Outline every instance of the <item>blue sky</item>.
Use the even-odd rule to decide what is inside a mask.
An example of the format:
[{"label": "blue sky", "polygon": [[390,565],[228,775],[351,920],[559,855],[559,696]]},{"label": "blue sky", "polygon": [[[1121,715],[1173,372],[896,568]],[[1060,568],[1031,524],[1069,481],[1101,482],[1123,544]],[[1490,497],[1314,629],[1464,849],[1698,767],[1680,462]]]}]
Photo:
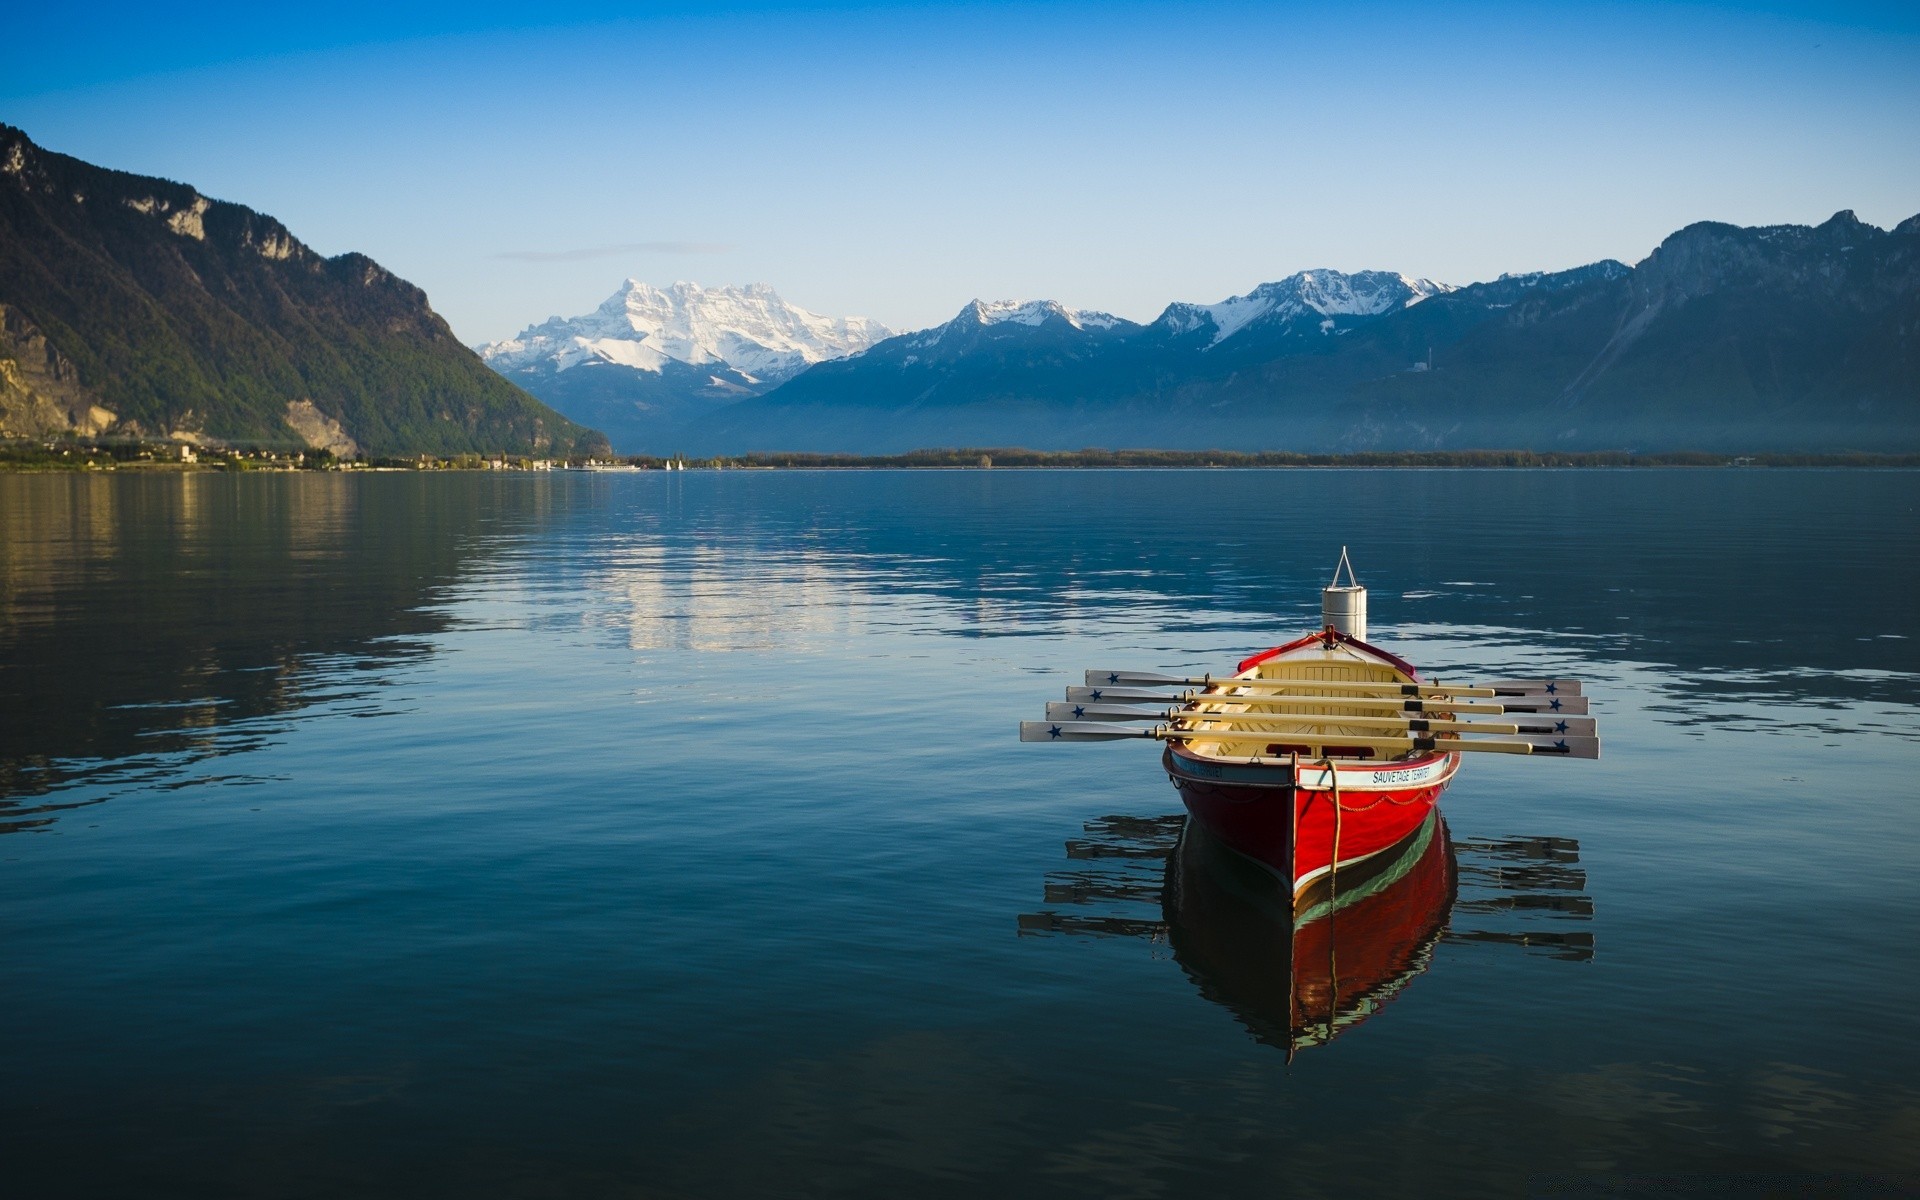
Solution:
[{"label": "blue sky", "polygon": [[801,306],[913,328],[949,318],[968,298],[1044,297],[1148,320],[1170,299],[1213,301],[1305,267],[1394,269],[1456,283],[1613,257],[1634,261],[1689,221],[1816,222],[1845,207],[1884,227],[1920,211],[1920,18],[1911,6],[1481,4],[1477,5],[807,4],[512,6],[341,3],[294,16],[218,4],[67,9],[41,4],[9,16],[10,66],[0,81],[0,116],[51,148],[119,169],[169,176],[276,215],[322,253],[362,250],[422,287],[465,340],[497,339],[550,314],[587,311],[630,275],[653,281],[769,282]]}]

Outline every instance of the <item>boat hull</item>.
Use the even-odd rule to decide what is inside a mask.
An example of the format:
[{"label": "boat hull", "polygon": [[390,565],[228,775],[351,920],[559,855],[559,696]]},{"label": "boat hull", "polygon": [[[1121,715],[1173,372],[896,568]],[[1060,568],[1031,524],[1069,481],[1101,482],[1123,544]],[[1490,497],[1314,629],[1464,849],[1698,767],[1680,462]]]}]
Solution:
[{"label": "boat hull", "polygon": [[1325,764],[1301,762],[1297,779],[1292,764],[1234,764],[1196,755],[1175,744],[1166,750],[1162,760],[1189,813],[1221,844],[1266,868],[1290,886],[1296,908],[1314,903],[1317,895],[1330,887],[1333,875],[1365,871],[1368,861],[1403,844],[1427,819],[1458,765],[1457,753],[1375,763],[1338,762],[1331,771]]},{"label": "boat hull", "polygon": [[1371,879],[1340,877],[1338,895],[1305,909],[1291,906],[1284,886],[1215,839],[1196,821],[1189,822],[1169,862],[1162,902],[1172,954],[1207,997],[1226,1007],[1259,1039],[1292,1051],[1328,1040],[1373,1014],[1426,968],[1455,901],[1456,870],[1446,826],[1437,811],[1433,811],[1405,842],[1363,864]]}]

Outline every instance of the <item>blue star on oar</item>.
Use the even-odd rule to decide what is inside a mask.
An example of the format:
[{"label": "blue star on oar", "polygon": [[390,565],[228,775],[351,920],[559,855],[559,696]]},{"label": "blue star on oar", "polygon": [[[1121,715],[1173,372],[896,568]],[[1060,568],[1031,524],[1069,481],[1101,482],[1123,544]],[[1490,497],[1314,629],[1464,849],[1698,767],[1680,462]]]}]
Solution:
[{"label": "blue star on oar", "polygon": [[1090,698],[1095,701],[1100,701],[1102,694],[1097,688],[1090,693]]},{"label": "blue star on oar", "polygon": [[1050,726],[1049,733],[1052,738],[1060,738],[1064,733],[1058,724]]},{"label": "blue star on oar", "polygon": [[1569,726],[1567,722],[1563,721],[1555,722],[1555,732],[1565,734],[1568,730]]},{"label": "blue star on oar", "polygon": [[1084,707],[1077,706],[1072,710],[1076,719],[1081,718],[1084,714]]},{"label": "blue star on oar", "polygon": [[1562,706],[1560,700],[1556,698],[1550,701],[1550,710],[1557,712]]},{"label": "blue star on oar", "polygon": [[1555,741],[1555,750],[1566,753],[1569,749],[1567,742],[1563,739]]},{"label": "blue star on oar", "polygon": [[1117,673],[1110,673],[1109,678],[1109,685],[1117,685],[1120,678]]},{"label": "blue star on oar", "polygon": [[1547,694],[1557,694],[1557,686],[1554,682],[1550,681],[1546,685],[1545,690]]}]

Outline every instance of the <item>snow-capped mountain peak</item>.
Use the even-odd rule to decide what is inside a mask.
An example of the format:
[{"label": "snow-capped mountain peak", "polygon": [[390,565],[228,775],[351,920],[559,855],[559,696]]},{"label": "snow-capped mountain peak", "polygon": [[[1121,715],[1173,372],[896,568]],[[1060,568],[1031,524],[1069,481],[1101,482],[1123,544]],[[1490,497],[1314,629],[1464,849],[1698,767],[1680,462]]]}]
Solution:
[{"label": "snow-capped mountain peak", "polygon": [[544,368],[558,373],[588,362],[605,362],[658,373],[669,359],[693,365],[724,364],[758,382],[778,382],[819,361],[856,354],[892,333],[886,327],[862,317],[830,318],[788,304],[767,284],[711,288],[684,281],[661,288],[630,278],[592,313],[572,318],[552,317],[514,337],[478,348],[484,360],[502,372]]},{"label": "snow-capped mountain peak", "polygon": [[976,298],[963,307],[955,318],[945,324],[924,330],[914,336],[912,344],[917,349],[930,348],[941,343],[949,333],[994,326],[1017,325],[1037,328],[1056,321],[1081,331],[1097,330],[1106,331],[1128,323],[1110,314],[1098,311],[1070,309],[1052,300],[1013,300],[985,301]]},{"label": "snow-capped mountain peak", "polygon": [[959,320],[970,319],[982,325],[1009,323],[1036,326],[1056,317],[1077,328],[1108,329],[1117,324],[1119,319],[1104,312],[1068,309],[1057,302],[1049,300],[1026,301],[1006,300],[987,302],[976,299],[963,309]]},{"label": "snow-capped mountain peak", "polygon": [[1253,323],[1266,321],[1287,322],[1315,313],[1322,332],[1333,332],[1344,319],[1371,317],[1412,306],[1431,297],[1456,290],[1453,286],[1385,271],[1364,271],[1351,274],[1325,269],[1298,272],[1279,281],[1262,284],[1246,294],[1208,305],[1175,303],[1160,318],[1180,334],[1211,324],[1215,332],[1209,345],[1217,345]]}]

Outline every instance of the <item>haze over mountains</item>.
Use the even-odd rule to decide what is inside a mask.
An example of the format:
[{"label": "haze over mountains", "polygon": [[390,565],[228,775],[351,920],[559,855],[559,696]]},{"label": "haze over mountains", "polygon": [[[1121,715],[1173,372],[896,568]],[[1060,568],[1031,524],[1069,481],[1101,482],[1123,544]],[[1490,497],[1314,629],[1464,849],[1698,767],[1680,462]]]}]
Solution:
[{"label": "haze over mountains", "polygon": [[429,307],[424,293],[361,254],[322,258],[271,217],[236,204],[212,200],[185,184],[102,169],[34,145],[20,130],[0,124],[0,436],[71,436],[326,449],[342,455],[483,452],[562,454],[606,449],[605,438],[562,417],[488,369]]}]

